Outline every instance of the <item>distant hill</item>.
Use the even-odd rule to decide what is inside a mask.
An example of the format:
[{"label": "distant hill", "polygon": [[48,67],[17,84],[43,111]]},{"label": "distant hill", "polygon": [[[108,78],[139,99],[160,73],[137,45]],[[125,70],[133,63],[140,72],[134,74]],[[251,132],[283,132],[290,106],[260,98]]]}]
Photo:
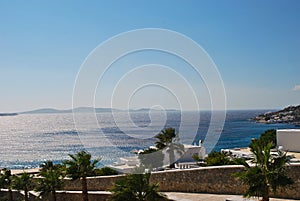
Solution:
[{"label": "distant hill", "polygon": [[[138,109],[131,109],[128,111],[139,112],[149,112],[150,110],[153,111],[162,111],[160,109],[146,108],[142,108]],[[172,109],[167,109],[164,111],[171,112],[178,111],[180,110]]]},{"label": "distant hill", "polygon": [[79,113],[92,113],[96,112],[97,113],[106,112],[110,112],[114,110],[115,111],[120,111],[122,110],[107,108],[102,108],[84,107],[79,107],[77,108],[64,110],[60,110],[51,108],[45,108],[29,111],[21,112],[18,114],[49,114],[66,113],[74,113],[72,112]]},{"label": "distant hill", "polygon": [[18,113],[0,113],[0,116],[14,116],[18,115]]},{"label": "distant hill", "polygon": [[296,106],[289,106],[281,110],[273,112],[270,112],[256,116],[253,120],[260,123],[289,123],[297,125],[300,125],[300,105]]},{"label": "distant hill", "polygon": [[30,111],[20,112],[18,113],[21,114],[43,114],[58,113],[68,113],[69,110],[60,110],[49,108],[45,108],[41,109],[38,109]]},{"label": "distant hill", "polygon": [[[18,113],[21,114],[49,114],[68,113],[74,113],[72,112],[79,113],[97,113],[110,112],[114,111],[115,112],[127,111],[129,110],[124,110],[109,108],[102,108],[84,107],[80,107],[72,109],[61,110],[50,108],[44,108],[30,111],[20,112]],[[128,111],[137,112],[147,112],[151,109],[147,108],[143,108],[141,109],[131,109]],[[172,109],[171,109],[169,110],[165,110],[168,111],[177,111]]]}]

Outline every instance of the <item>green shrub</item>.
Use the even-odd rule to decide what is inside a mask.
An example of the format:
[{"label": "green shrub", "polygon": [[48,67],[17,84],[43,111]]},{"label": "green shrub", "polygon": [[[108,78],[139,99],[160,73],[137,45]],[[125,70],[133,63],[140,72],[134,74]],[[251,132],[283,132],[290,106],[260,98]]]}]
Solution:
[{"label": "green shrub", "polygon": [[95,174],[98,176],[104,176],[113,175],[117,175],[118,173],[117,171],[109,167],[104,167],[100,169],[96,169],[95,172]]},{"label": "green shrub", "polygon": [[[270,143],[272,143],[272,147],[270,148],[275,148],[277,144],[276,134],[276,130],[272,129],[271,130],[267,130],[263,132],[259,138],[254,140],[255,141],[257,141],[261,146],[265,146]],[[253,147],[253,142],[251,142],[249,146],[250,148]]]}]

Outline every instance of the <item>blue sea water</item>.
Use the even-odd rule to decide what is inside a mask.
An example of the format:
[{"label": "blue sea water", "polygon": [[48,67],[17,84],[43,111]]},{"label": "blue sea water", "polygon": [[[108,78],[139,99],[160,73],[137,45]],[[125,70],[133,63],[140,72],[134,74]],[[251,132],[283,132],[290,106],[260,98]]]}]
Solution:
[{"label": "blue sea water", "polygon": [[[167,112],[151,111],[153,112],[139,111],[132,111],[128,112],[102,113],[94,114],[87,113],[71,114],[25,114],[14,116],[6,116],[0,117],[0,168],[6,167],[11,168],[29,168],[38,167],[44,160],[52,160],[55,162],[60,162],[69,158],[68,154],[74,154],[80,150],[85,149],[90,152],[96,158],[101,158],[101,165],[107,165],[113,163],[120,157],[132,155],[131,151],[135,149],[139,150],[153,145],[155,141],[154,136],[162,129],[166,127],[174,127],[179,132],[180,142],[187,144],[197,144],[199,140],[205,140],[211,121],[211,113],[206,111],[200,112],[182,112],[175,111]],[[227,111],[226,119],[223,128],[216,127],[220,133],[220,138],[216,138],[217,142],[212,150],[219,150],[224,148],[247,147],[252,138],[257,138],[264,131],[269,129],[288,128],[295,128],[295,126],[290,124],[262,124],[251,121],[250,118],[254,117],[259,114],[267,112],[266,110],[247,110],[243,111]]]}]

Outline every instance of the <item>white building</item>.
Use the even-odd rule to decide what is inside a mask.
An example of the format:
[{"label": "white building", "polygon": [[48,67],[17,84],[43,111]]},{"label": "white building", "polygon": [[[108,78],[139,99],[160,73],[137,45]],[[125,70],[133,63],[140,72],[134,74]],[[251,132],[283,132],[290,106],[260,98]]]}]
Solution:
[{"label": "white building", "polygon": [[[193,156],[197,156],[201,159],[204,159],[206,155],[206,151],[204,147],[202,147],[202,143],[200,141],[200,146],[194,145],[190,145],[184,144],[184,152],[180,158],[176,161],[178,169],[179,167],[180,169],[180,164],[184,165],[188,164],[187,168],[188,167],[192,167],[192,163],[196,163],[194,159],[193,160]],[[117,162],[112,165],[108,166],[118,171],[119,172],[125,173],[129,173],[131,172],[140,165],[140,162],[137,155],[134,155],[136,156],[120,158]],[[141,151],[136,151],[134,152],[138,153]]]},{"label": "white building", "polygon": [[140,163],[137,155],[131,157],[127,157],[119,158],[117,162],[116,162],[112,165],[108,166],[111,168],[119,172],[125,173],[129,173],[140,165]]},{"label": "white building", "polygon": [[279,131],[278,129],[276,134],[277,140],[277,146],[283,150],[288,151],[296,152],[300,152],[300,129],[280,129]]},{"label": "white building", "polygon": [[203,148],[201,142],[200,144],[199,142],[200,146],[194,145],[190,145],[184,144],[184,152],[182,156],[177,160],[178,163],[187,162],[195,162],[195,159],[194,161],[193,156],[197,156],[201,159],[204,159],[206,155],[206,149],[204,147]]},{"label": "white building", "polygon": [[234,148],[232,149],[221,149],[221,152],[224,152],[229,154],[230,153],[233,158],[240,158],[249,159],[254,157],[249,148]]}]

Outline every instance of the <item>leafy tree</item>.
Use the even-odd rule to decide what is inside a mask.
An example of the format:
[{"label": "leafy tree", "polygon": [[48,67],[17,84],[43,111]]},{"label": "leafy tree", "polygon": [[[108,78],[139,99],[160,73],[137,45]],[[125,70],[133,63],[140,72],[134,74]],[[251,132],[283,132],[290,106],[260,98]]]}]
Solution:
[{"label": "leafy tree", "polygon": [[209,154],[208,155],[204,160],[205,164],[205,166],[212,166],[229,165],[239,165],[244,163],[245,159],[239,158],[232,158],[230,153],[214,151]]},{"label": "leafy tree", "polygon": [[95,175],[100,176],[116,175],[118,175],[118,172],[115,170],[109,167],[104,167],[100,169],[95,169]]},{"label": "leafy tree", "polygon": [[56,166],[52,163],[54,162],[49,160],[47,161],[46,161],[40,165],[40,172],[46,172],[52,169],[56,168],[58,166],[54,167]]},{"label": "leafy tree", "polygon": [[163,130],[158,134],[154,137],[158,140],[155,143],[155,144],[159,151],[165,149],[169,156],[170,168],[175,168],[175,161],[176,163],[175,154],[175,150],[177,154],[182,155],[184,151],[184,147],[183,145],[179,143],[179,138],[177,133],[176,135],[175,129],[170,127],[168,128],[166,128]]},{"label": "leafy tree", "polygon": [[205,161],[207,166],[212,166],[225,165],[229,165],[230,163],[230,159],[227,157],[230,155],[224,152],[220,152],[214,151],[208,154],[208,156],[203,160]]},{"label": "leafy tree", "polygon": [[33,176],[26,172],[21,173],[23,174],[18,175],[14,175],[13,178],[13,188],[19,190],[23,190],[24,192],[24,199],[25,201],[29,201],[29,192],[32,188],[33,190]]},{"label": "leafy tree", "polygon": [[121,179],[117,181],[113,187],[110,191],[112,192],[111,201],[159,201],[168,200],[164,195],[158,192],[158,185],[156,184],[150,184],[149,179],[150,181],[150,173],[145,173],[147,174],[132,174],[128,175]]},{"label": "leafy tree", "polygon": [[40,193],[40,195],[43,199],[44,201],[50,194],[53,201],[56,201],[56,190],[61,189],[63,186],[63,182],[64,174],[62,168],[63,166],[59,164],[55,165],[54,165],[52,161],[48,161],[39,166],[41,167],[40,173],[41,179],[38,180],[37,186],[35,190]]},{"label": "leafy tree", "polygon": [[244,162],[244,164],[246,171],[238,173],[235,176],[239,177],[243,182],[245,184],[249,186],[245,196],[251,197],[250,196],[262,197],[262,201],[269,201],[269,195],[271,191],[275,192],[279,186],[283,187],[293,183],[292,179],[287,176],[286,173],[285,164],[289,162],[290,158],[284,153],[280,151],[275,155],[272,155],[270,150],[273,145],[271,142],[266,145],[257,140],[252,142],[251,151],[255,157],[252,162],[255,166],[251,166]]},{"label": "leafy tree", "polygon": [[0,175],[0,188],[7,188],[8,190],[8,200],[11,201],[13,200],[12,185],[12,177],[11,170],[5,168],[1,170]]},{"label": "leafy tree", "polygon": [[167,146],[173,142],[173,140],[176,136],[175,129],[170,127],[171,128],[166,128],[160,132],[160,133],[155,136],[155,137],[158,141],[155,142],[156,147],[161,150],[162,149],[166,148]]},{"label": "leafy tree", "polygon": [[91,154],[85,151],[81,151],[74,155],[70,154],[71,160],[67,160],[66,162],[67,168],[67,175],[70,175],[73,180],[80,179],[81,179],[82,191],[82,200],[84,201],[88,201],[87,176],[94,176],[95,174],[96,164],[100,161],[98,160],[91,160]]},{"label": "leafy tree", "polygon": [[[275,148],[277,144],[276,134],[276,130],[272,129],[271,130],[267,130],[261,134],[261,136],[257,139],[254,140],[259,142],[262,146],[266,146],[268,143],[272,143],[272,144],[271,148]],[[252,145],[252,141],[249,146],[251,149]]]}]

